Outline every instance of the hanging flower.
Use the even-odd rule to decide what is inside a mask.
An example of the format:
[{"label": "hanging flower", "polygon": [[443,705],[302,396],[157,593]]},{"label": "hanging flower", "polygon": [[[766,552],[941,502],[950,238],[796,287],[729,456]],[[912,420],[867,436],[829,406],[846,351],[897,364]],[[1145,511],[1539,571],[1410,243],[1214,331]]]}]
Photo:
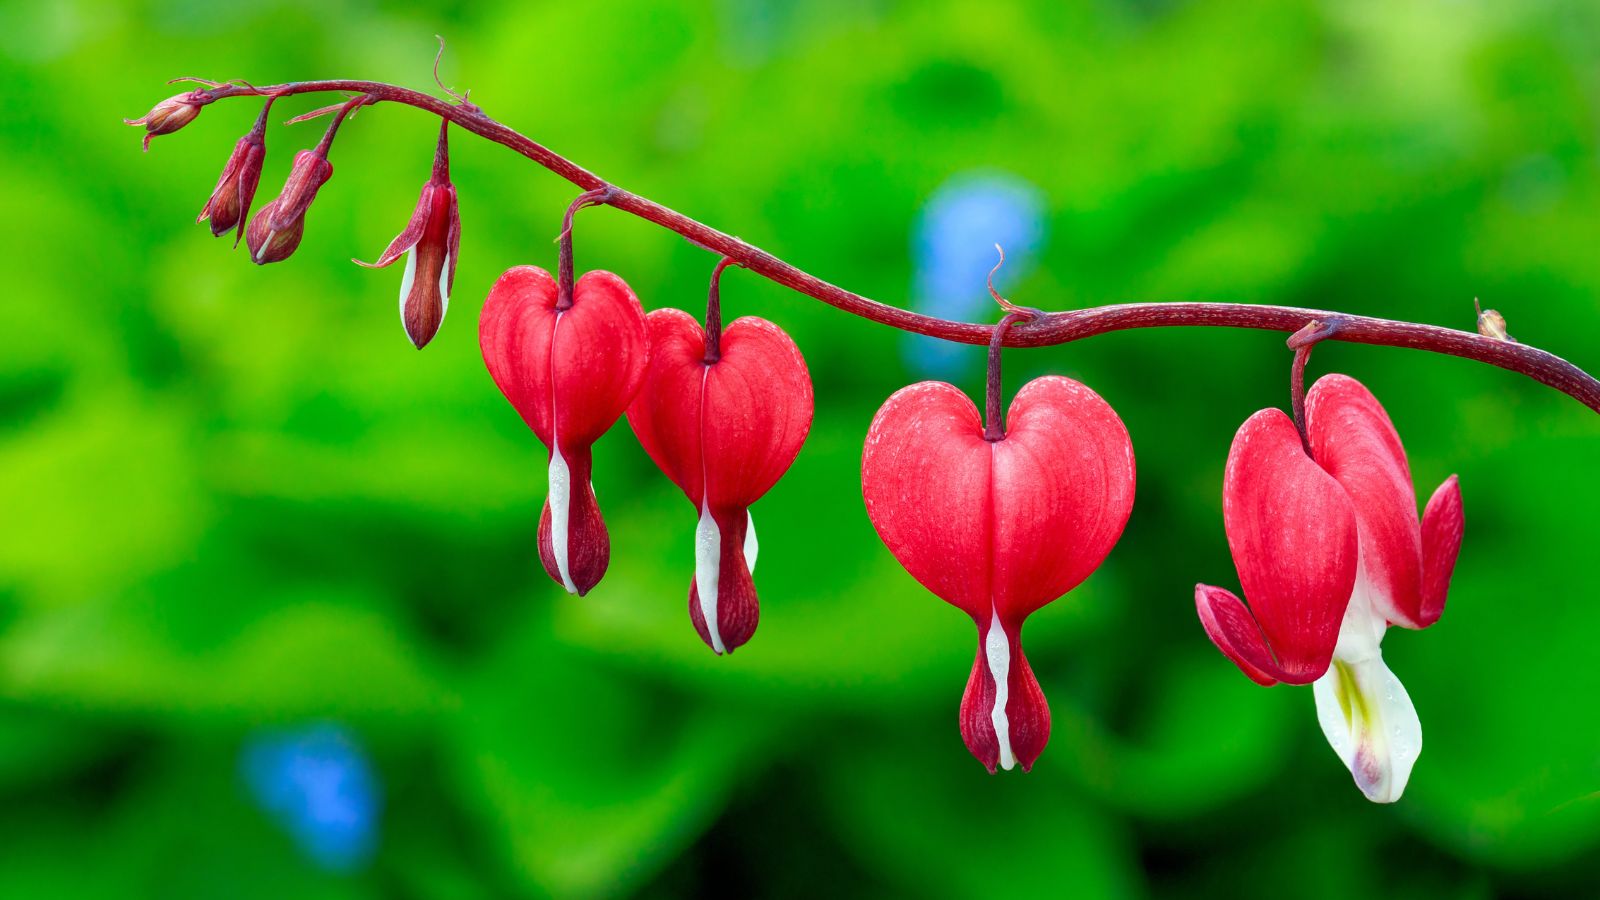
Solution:
[{"label": "hanging flower", "polygon": [[413,344],[420,350],[435,336],[447,311],[457,262],[461,231],[457,195],[449,175],[447,136],[448,119],[441,122],[431,178],[423,186],[418,203],[408,224],[374,263],[356,262],[370,268],[387,267],[405,254],[407,261],[399,296],[399,308],[402,325]]},{"label": "hanging flower", "polygon": [[609,563],[609,539],[591,483],[592,445],[619,419],[640,387],[650,354],[642,305],[622,279],[608,272],[593,271],[576,280],[570,305],[561,309],[557,281],[542,269],[520,265],[505,272],[492,287],[480,317],[480,343],[485,363],[495,383],[549,451],[548,496],[539,521],[538,542],[541,561],[550,577],[573,594],[584,595],[600,581]]},{"label": "hanging flower", "polygon": [[758,546],[749,507],[769,491],[797,456],[808,434],[813,414],[813,390],[805,362],[794,342],[775,323],[745,316],[719,332],[720,341],[710,341],[696,319],[680,309],[658,309],[648,315],[652,359],[646,381],[628,411],[629,423],[647,453],[694,505],[699,516],[695,534],[696,564],[689,590],[689,616],[700,637],[719,655],[747,643],[757,627],[759,608],[752,575]]},{"label": "hanging flower", "polygon": [[1290,418],[1277,409],[1262,410],[1248,419],[1235,437],[1224,478],[1224,525],[1248,606],[1226,589],[1197,584],[1195,604],[1212,641],[1251,678],[1264,685],[1313,683],[1319,721],[1331,745],[1370,800],[1389,803],[1400,797],[1421,747],[1421,727],[1409,695],[1383,662],[1379,645],[1390,624],[1420,630],[1441,615],[1462,535],[1463,517],[1458,481],[1452,475],[1433,493],[1419,522],[1407,458],[1385,410],[1363,385],[1344,375],[1320,378],[1307,395],[1306,434],[1310,454]]},{"label": "hanging flower", "polygon": [[[986,428],[975,406],[958,388],[944,382],[924,382],[902,389],[887,400],[870,425],[863,456],[862,481],[867,512],[882,540],[907,571],[928,590],[970,615],[978,629],[978,650],[960,710],[960,728],[967,747],[991,772],[1019,764],[1027,772],[1047,744],[1050,724],[1047,703],[1020,646],[1025,617],[1074,588],[1099,566],[1116,543],[1131,512],[1135,485],[1134,457],[1128,433],[1113,409],[1090,388],[1065,377],[1045,376],[1025,385],[1009,407],[1009,428]],[[998,396],[998,372],[992,373],[992,394]]]}]

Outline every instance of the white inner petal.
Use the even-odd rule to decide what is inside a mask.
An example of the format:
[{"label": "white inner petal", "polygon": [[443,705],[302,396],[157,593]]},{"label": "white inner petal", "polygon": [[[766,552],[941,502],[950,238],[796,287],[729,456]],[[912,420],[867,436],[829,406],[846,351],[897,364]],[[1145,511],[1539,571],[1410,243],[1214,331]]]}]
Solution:
[{"label": "white inner petal", "polygon": [[551,513],[551,530],[553,550],[558,571],[564,586],[569,593],[577,594],[578,590],[570,575],[569,564],[569,528],[571,489],[570,470],[553,441],[551,459],[549,465],[549,501]]},{"label": "white inner petal", "polygon": [[406,305],[414,283],[416,262],[416,253],[412,250],[407,250],[406,255],[407,260],[399,293],[399,313],[403,324],[409,335],[410,331],[406,318]]},{"label": "white inner petal", "polygon": [[714,652],[720,655],[726,651],[721,637],[717,620],[720,562],[720,530],[707,505],[703,502],[700,518],[696,530],[696,587],[700,608]]},{"label": "white inner petal", "polygon": [[255,257],[255,261],[259,263],[263,258],[265,253],[270,246],[277,232],[274,230],[269,230],[265,239],[257,251]]},{"label": "white inner petal", "polygon": [[440,323],[449,309],[449,277],[451,262],[451,256],[447,251],[440,271],[439,280],[439,293],[441,300]]},{"label": "white inner petal", "polygon": [[1378,612],[1363,566],[1342,624],[1334,659],[1327,672],[1312,685],[1319,723],[1327,740],[1369,800],[1387,803],[1400,799],[1422,746],[1421,724],[1407,691],[1382,660],[1380,643],[1388,624]]},{"label": "white inner petal", "polygon": [[747,530],[743,548],[743,552],[747,568],[752,575],[755,569],[757,556],[759,551],[759,545],[753,523],[753,517],[747,509]]},{"label": "white inner petal", "polygon": [[991,721],[998,741],[1000,766],[1007,771],[1016,765],[1010,738],[1009,722],[1006,710],[1009,691],[1008,679],[1010,666],[1009,641],[1000,623],[997,610],[995,611],[986,637],[985,646],[988,666],[995,683],[994,704],[991,713]]}]

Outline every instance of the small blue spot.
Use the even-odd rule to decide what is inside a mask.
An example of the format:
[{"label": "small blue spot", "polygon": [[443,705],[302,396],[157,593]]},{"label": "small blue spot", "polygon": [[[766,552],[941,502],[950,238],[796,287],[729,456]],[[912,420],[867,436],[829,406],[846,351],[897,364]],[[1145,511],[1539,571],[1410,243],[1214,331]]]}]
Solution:
[{"label": "small blue spot", "polygon": [[[917,223],[912,247],[916,271],[911,303],[917,312],[960,321],[996,321],[997,310],[987,291],[985,278],[998,260],[995,244],[1004,248],[1007,262],[995,278],[996,289],[1003,292],[1025,275],[1043,244],[1045,228],[1045,201],[1039,189],[1020,176],[994,171],[961,172],[946,180],[927,201]],[[910,336],[906,351],[907,363],[920,374],[943,378],[976,366],[983,354],[972,348],[920,336]],[[1026,299],[1012,298],[1023,305],[1030,305]]]},{"label": "small blue spot", "polygon": [[304,852],[318,865],[329,870],[345,872],[361,868],[371,857],[376,848],[380,792],[369,763],[351,734],[334,724],[319,724],[295,730],[261,733],[248,740],[241,754],[242,775],[258,803],[287,830]]}]

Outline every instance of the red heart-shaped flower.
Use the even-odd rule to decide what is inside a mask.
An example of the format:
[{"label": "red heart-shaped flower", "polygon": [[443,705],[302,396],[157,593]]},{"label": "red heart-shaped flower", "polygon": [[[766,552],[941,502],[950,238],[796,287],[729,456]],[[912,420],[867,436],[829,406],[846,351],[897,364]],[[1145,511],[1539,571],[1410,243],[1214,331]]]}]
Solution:
[{"label": "red heart-shaped flower", "polygon": [[688,593],[691,618],[702,639],[720,655],[747,642],[757,626],[758,603],[753,581],[755,538],[748,507],[765,494],[791,465],[807,436],[813,415],[813,391],[804,359],[791,339],[774,323],[755,317],[740,318],[722,332],[719,358],[706,361],[705,332],[693,317],[678,309],[659,309],[647,316],[652,351],[648,375],[626,415],[646,452],[701,513],[696,533],[696,571]]},{"label": "red heart-shaped flower", "polygon": [[558,284],[546,271],[529,265],[506,270],[491,289],[480,318],[480,343],[487,368],[500,389],[549,451],[549,493],[539,524],[539,554],[548,574],[572,593],[583,595],[597,584],[609,563],[609,540],[591,485],[591,445],[622,415],[637,392],[647,369],[650,350],[642,304],[621,278],[608,272],[591,271],[576,281],[570,308],[557,310]]},{"label": "red heart-shaped flower", "polygon": [[1014,397],[1005,436],[988,441],[978,410],[963,392],[943,382],[924,382],[902,389],[887,400],[869,427],[861,468],[867,512],[884,543],[914,578],[939,597],[969,613],[979,629],[979,649],[961,707],[961,730],[968,748],[990,771],[1019,762],[1027,771],[1049,740],[1049,709],[1019,645],[1022,623],[1029,614],[1074,588],[1101,563],[1118,539],[1132,509],[1135,481],[1134,459],[1127,431],[1112,408],[1092,390],[1071,379],[1051,375],[1031,381]]}]

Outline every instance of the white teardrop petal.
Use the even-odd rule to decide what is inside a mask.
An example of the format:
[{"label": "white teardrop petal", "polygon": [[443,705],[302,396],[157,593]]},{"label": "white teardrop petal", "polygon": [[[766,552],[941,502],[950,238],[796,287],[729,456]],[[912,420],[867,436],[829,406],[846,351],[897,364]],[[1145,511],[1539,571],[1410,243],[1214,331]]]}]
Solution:
[{"label": "white teardrop petal", "polygon": [[726,651],[720,635],[717,615],[720,568],[720,530],[707,505],[703,504],[696,532],[696,564],[695,568],[696,588],[700,608],[714,652],[720,655]]},{"label": "white teardrop petal", "polygon": [[410,334],[410,329],[406,317],[406,306],[415,280],[416,255],[413,250],[407,250],[406,255],[406,264],[399,293],[399,313],[403,327],[415,343],[415,336]]},{"label": "white teardrop petal", "polygon": [[1401,797],[1422,746],[1421,723],[1406,690],[1384,663],[1380,654],[1353,663],[1335,659],[1327,672],[1312,685],[1319,723],[1334,752],[1340,757],[1365,795],[1375,802],[1392,803]]},{"label": "white teardrop petal", "polygon": [[1004,770],[1011,770],[1016,763],[1010,740],[1009,721],[1006,709],[1009,697],[1009,673],[1010,665],[1009,642],[995,611],[986,636],[985,647],[988,666],[995,683],[994,705],[991,711],[991,721],[995,731],[999,748],[999,763]]},{"label": "white teardrop petal", "polygon": [[569,526],[571,495],[571,482],[569,468],[560,453],[558,446],[553,446],[548,471],[552,545],[558,572],[564,586],[569,593],[576,595],[578,590],[570,575],[569,564]]},{"label": "white teardrop petal", "polygon": [[747,529],[743,549],[744,558],[749,571],[753,576],[759,550],[759,546],[753,522],[753,517],[747,509]]}]

